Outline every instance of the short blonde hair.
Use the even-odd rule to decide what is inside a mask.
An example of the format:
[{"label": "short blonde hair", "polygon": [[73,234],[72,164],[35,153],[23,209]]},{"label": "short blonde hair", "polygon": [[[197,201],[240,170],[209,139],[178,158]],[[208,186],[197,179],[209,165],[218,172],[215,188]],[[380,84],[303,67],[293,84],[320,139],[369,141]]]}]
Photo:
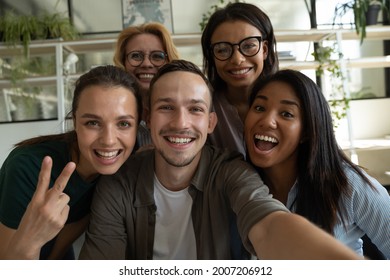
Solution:
[{"label": "short blonde hair", "polygon": [[126,56],[126,46],[129,40],[136,35],[143,34],[152,34],[158,37],[161,41],[163,45],[164,50],[167,54],[168,58],[168,62],[174,60],[179,59],[179,55],[177,50],[174,44],[171,36],[169,32],[163,24],[155,22],[151,22],[135,26],[130,26],[122,30],[117,39],[116,48],[114,56],[114,64],[122,69],[126,70],[125,64]]}]

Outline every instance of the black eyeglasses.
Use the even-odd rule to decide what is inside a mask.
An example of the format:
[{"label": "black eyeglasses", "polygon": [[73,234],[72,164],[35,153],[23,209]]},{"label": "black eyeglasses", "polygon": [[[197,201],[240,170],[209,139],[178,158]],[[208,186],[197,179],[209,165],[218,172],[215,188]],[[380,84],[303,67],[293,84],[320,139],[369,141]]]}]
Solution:
[{"label": "black eyeglasses", "polygon": [[251,57],[256,55],[259,51],[261,46],[262,38],[261,36],[252,36],[243,39],[239,43],[233,44],[229,42],[218,42],[211,45],[211,49],[215,58],[221,61],[227,60],[231,58],[234,52],[234,46],[238,46],[238,51],[243,55],[247,57]]},{"label": "black eyeglasses", "polygon": [[145,58],[145,56],[148,56],[149,61],[155,66],[157,67],[161,66],[165,63],[167,59],[167,55],[165,52],[161,51],[153,51],[148,54],[146,54],[140,51],[133,51],[126,54],[126,58],[129,63],[133,66],[136,67],[140,65],[141,65]]}]

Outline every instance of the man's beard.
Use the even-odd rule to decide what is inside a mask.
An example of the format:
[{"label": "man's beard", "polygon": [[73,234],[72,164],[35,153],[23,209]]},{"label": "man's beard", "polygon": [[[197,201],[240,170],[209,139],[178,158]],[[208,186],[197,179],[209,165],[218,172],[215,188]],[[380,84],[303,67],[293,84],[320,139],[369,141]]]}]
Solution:
[{"label": "man's beard", "polygon": [[163,150],[159,149],[157,151],[165,161],[166,162],[170,165],[176,167],[184,167],[190,165],[193,161],[195,159],[196,155],[193,156],[189,158],[182,158],[178,160],[173,158],[166,155]]}]

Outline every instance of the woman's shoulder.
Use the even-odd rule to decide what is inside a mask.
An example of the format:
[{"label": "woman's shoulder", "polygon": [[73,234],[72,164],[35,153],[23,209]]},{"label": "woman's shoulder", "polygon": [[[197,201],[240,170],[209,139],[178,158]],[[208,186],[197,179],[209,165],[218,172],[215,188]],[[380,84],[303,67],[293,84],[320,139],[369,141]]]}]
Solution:
[{"label": "woman's shoulder", "polygon": [[53,165],[61,164],[61,166],[65,163],[69,161],[70,157],[69,149],[65,142],[57,141],[49,141],[30,145],[16,146],[9,154],[3,164],[3,168],[22,168],[25,166],[30,168],[33,166],[40,168],[42,160],[46,156],[50,156],[53,160]]},{"label": "woman's shoulder", "polygon": [[[346,173],[348,180],[352,190],[352,194],[358,195],[360,196],[364,194],[376,195],[378,194],[387,196],[388,194],[386,188],[380,183],[363,168],[359,166],[356,167],[360,170],[364,177],[362,177],[355,169],[348,165],[344,165],[344,169]],[[366,178],[367,180],[363,179]]]},{"label": "woman's shoulder", "polygon": [[50,141],[45,141],[43,142],[26,145],[17,146],[10,152],[9,157],[29,154],[27,155],[36,156],[42,154],[49,155],[55,153],[53,154],[60,153],[69,153],[69,149],[68,144],[64,141],[52,140]]},{"label": "woman's shoulder", "polygon": [[245,160],[243,155],[237,151],[219,147],[211,145],[206,145],[203,149],[199,165],[199,170],[203,170],[204,173],[211,173],[218,174],[218,176],[229,177],[236,176],[241,177],[241,174],[246,174],[248,177],[252,174],[259,175],[252,165]]}]

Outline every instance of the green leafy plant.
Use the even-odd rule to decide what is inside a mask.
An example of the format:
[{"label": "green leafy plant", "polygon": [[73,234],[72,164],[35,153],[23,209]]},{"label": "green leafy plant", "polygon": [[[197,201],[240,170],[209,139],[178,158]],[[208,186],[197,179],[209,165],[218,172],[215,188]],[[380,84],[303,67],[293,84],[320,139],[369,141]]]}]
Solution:
[{"label": "green leafy plant", "polygon": [[[206,26],[209,19],[212,14],[220,8],[228,4],[229,3],[233,3],[230,1],[227,2],[223,0],[218,0],[218,3],[210,6],[210,8],[207,12],[202,14],[202,19],[199,23],[199,25],[202,32]],[[236,2],[241,2],[239,1],[233,1]]]},{"label": "green leafy plant", "polygon": [[337,19],[341,18],[350,11],[352,11],[354,16],[354,22],[353,22],[356,32],[359,36],[361,44],[363,42],[366,36],[367,16],[367,14],[370,8],[376,6],[385,14],[390,15],[388,6],[387,5],[386,0],[352,0],[345,3],[339,4],[335,7],[334,18],[333,22],[335,23]]},{"label": "green leafy plant", "polygon": [[25,54],[28,55],[28,48],[31,41],[39,37],[39,28],[38,19],[35,17],[27,15],[16,15],[11,11],[7,11],[0,21],[0,27],[1,39],[6,45],[10,47],[14,47],[18,44],[22,44]]},{"label": "green leafy plant", "polygon": [[329,96],[329,103],[335,127],[337,127],[341,119],[345,118],[349,107],[350,98],[347,97],[344,88],[344,82],[346,78],[343,74],[342,70],[340,66],[339,61],[343,56],[343,54],[337,51],[337,43],[335,43],[331,46],[321,46],[317,48],[315,52],[311,53],[319,64],[316,69],[316,73],[319,77],[327,73],[329,75],[331,84],[331,88]]},{"label": "green leafy plant", "polygon": [[27,58],[29,55],[29,46],[32,40],[41,40],[57,38],[62,38],[65,40],[71,40],[77,38],[79,34],[75,27],[70,22],[69,18],[65,17],[60,13],[52,13],[45,12],[39,16],[21,15],[16,14],[12,11],[6,11],[3,17],[0,17],[0,40],[10,47],[14,47],[20,44],[23,46],[23,53]]},{"label": "green leafy plant", "polygon": [[42,37],[46,39],[62,38],[65,40],[73,40],[77,38],[79,34],[75,27],[70,22],[69,18],[65,17],[60,13],[53,13],[53,14],[46,12],[39,17],[38,23],[42,32],[43,32]]}]

